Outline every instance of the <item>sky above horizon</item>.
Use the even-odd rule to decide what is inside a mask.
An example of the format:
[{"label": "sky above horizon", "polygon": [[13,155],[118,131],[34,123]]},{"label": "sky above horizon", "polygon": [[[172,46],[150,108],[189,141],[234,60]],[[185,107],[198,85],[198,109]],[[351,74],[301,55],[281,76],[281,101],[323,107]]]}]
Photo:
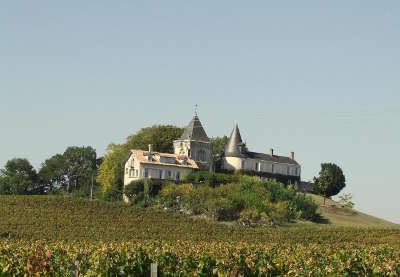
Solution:
[{"label": "sky above horizon", "polygon": [[293,150],[302,167],[302,178],[309,181],[318,174],[321,162],[335,162],[343,169],[347,179],[347,187],[343,192],[352,193],[358,210],[395,222],[400,224],[400,185],[398,180],[400,149],[400,1],[248,1],[41,1],[1,1],[0,7],[0,167],[14,157],[27,157],[36,168],[47,158],[73,145],[91,145],[102,156],[108,144],[123,142],[127,136],[144,127],[156,124],[171,124],[184,127],[190,120],[196,103],[201,121],[209,137],[229,135],[236,120],[250,150],[267,153],[270,147],[279,155],[288,155]]}]

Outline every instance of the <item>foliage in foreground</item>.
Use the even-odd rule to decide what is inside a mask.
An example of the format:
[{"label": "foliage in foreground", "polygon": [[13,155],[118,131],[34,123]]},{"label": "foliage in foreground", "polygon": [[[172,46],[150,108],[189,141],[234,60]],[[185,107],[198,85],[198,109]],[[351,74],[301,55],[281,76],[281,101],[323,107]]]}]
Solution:
[{"label": "foliage in foreground", "polygon": [[328,244],[299,244],[291,245],[287,243],[281,244],[260,244],[208,242],[196,243],[189,241],[179,241],[171,243],[156,241],[117,243],[111,244],[79,242],[66,243],[62,242],[49,242],[42,245],[38,242],[15,241],[4,240],[0,242],[0,273],[11,275],[35,274],[40,273],[47,275],[69,275],[73,273],[85,276],[150,276],[150,264],[154,262],[158,264],[159,276],[311,276],[400,276],[400,251],[399,246],[379,245],[375,246],[350,243]]},{"label": "foliage in foreground", "polygon": [[398,276],[400,272],[400,231],[396,229],[371,229],[316,227],[272,228],[249,228],[236,225],[232,226],[151,209],[141,209],[116,203],[108,203],[96,201],[79,200],[68,197],[36,196],[0,196],[0,276],[32,274],[41,272],[45,275],[71,276],[73,267],[82,276],[149,276],[150,262],[158,262],[160,276],[218,276],[274,276],[278,275],[295,276],[319,276],[323,275],[340,276]]}]

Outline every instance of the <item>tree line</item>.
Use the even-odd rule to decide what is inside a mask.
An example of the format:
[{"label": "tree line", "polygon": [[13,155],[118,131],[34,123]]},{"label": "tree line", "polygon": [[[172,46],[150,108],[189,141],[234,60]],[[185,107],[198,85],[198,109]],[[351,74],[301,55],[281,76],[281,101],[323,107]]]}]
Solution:
[{"label": "tree line", "polygon": [[[184,133],[184,128],[168,125],[155,125],[151,127],[142,128],[136,133],[127,137],[126,141],[120,144],[112,143],[108,145],[105,157],[97,157],[96,150],[90,146],[83,147],[73,146],[69,147],[61,154],[54,155],[44,161],[37,172],[28,160],[23,158],[15,158],[7,162],[4,168],[0,170],[0,194],[44,194],[65,193],[91,197],[101,198],[105,200],[121,200],[123,191],[124,164],[130,149],[136,149],[147,150],[150,143],[155,151],[173,153],[173,141],[179,138]],[[315,185],[315,192],[326,197],[330,197],[339,193],[345,186],[345,177],[340,167],[331,163],[321,164],[321,170],[319,176],[314,179]],[[211,138],[211,142],[213,147],[214,161],[217,171],[221,161],[221,157],[228,140],[227,136]]]},{"label": "tree line", "polygon": [[28,160],[23,158],[15,158],[8,161],[3,169],[0,170],[0,194],[50,194],[58,192],[74,193],[79,192],[83,194],[89,192],[93,187],[97,169],[102,160],[97,158],[95,149],[89,146],[84,147],[70,146],[61,154],[57,154],[45,160],[37,172]]},{"label": "tree line", "polygon": [[[40,169],[37,171],[26,158],[15,158],[7,162],[3,169],[0,169],[0,194],[27,194],[29,195],[63,193],[73,194],[81,196],[90,196],[93,192],[95,197],[107,200],[121,200],[122,196],[123,182],[123,175],[124,161],[128,154],[130,149],[139,149],[144,150],[148,149],[148,145],[152,143],[154,151],[162,152],[173,153],[173,141],[179,138],[183,133],[185,129],[170,125],[154,125],[154,126],[141,129],[136,133],[127,137],[126,142],[119,144],[112,143],[107,147],[107,151],[104,157],[97,157],[96,150],[90,146],[83,147],[73,146],[69,147],[61,154],[57,154],[47,159],[41,164]],[[218,137],[213,141],[219,141]]]}]

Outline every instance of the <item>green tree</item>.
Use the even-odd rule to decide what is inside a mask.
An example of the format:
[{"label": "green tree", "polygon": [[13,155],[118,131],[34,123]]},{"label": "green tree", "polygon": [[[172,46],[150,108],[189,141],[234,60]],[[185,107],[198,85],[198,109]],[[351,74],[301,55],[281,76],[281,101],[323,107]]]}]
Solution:
[{"label": "green tree", "polygon": [[169,125],[155,125],[151,127],[143,128],[135,134],[128,137],[126,143],[127,149],[136,149],[147,150],[149,144],[152,144],[154,151],[162,152],[167,153],[173,153],[173,141],[179,138],[183,133],[184,129],[177,127]]},{"label": "green tree", "polygon": [[314,177],[315,187],[317,192],[323,196],[324,196],[324,206],[325,204],[325,199],[338,194],[346,185],[345,177],[341,168],[333,163],[322,163],[321,166],[321,170],[318,178]]},{"label": "green tree", "polygon": [[344,194],[340,196],[339,197],[339,203],[345,207],[351,209],[353,209],[356,203],[352,202],[353,196],[351,193],[347,193],[349,194]]},{"label": "green tree", "polygon": [[104,199],[109,200],[117,200],[121,199],[122,195],[124,168],[124,164],[125,160],[129,154],[129,149],[136,149],[147,150],[149,144],[153,144],[153,150],[160,152],[173,153],[173,141],[179,138],[183,133],[185,129],[169,125],[155,125],[155,126],[144,128],[140,130],[135,134],[129,136],[124,144],[110,144],[107,149],[107,152],[99,169],[97,180],[101,185]]},{"label": "green tree", "polygon": [[5,168],[0,170],[0,194],[40,194],[44,193],[43,187],[39,184],[37,175],[36,171],[27,159],[17,158],[10,160],[6,163]]},{"label": "green tree", "polygon": [[224,151],[229,139],[227,136],[222,136],[224,137],[217,137],[211,138],[211,142],[213,149],[213,153],[214,157],[221,157]]},{"label": "green tree", "polygon": [[211,138],[211,142],[213,149],[213,162],[215,166],[215,170],[218,171],[220,171],[221,167],[221,158],[224,152],[226,146],[229,140],[227,136],[222,136],[224,137],[217,137]]},{"label": "green tree", "polygon": [[51,192],[59,188],[64,188],[65,190],[68,183],[67,180],[67,165],[64,156],[60,154],[56,154],[42,163],[41,168],[39,171],[39,176],[41,184],[45,187],[47,192]]},{"label": "green tree", "polygon": [[92,178],[96,172],[96,152],[91,146],[85,147],[79,147],[73,146],[67,148],[63,155],[66,165],[66,173],[68,181],[66,191],[69,192],[74,190],[78,190],[83,188],[87,189],[90,187]]},{"label": "green tree", "polygon": [[110,144],[107,149],[107,153],[104,157],[104,159],[99,168],[97,179],[97,182],[101,183],[103,198],[106,200],[120,200],[122,196],[124,166],[123,163],[124,160],[128,154],[129,150],[126,144]]}]

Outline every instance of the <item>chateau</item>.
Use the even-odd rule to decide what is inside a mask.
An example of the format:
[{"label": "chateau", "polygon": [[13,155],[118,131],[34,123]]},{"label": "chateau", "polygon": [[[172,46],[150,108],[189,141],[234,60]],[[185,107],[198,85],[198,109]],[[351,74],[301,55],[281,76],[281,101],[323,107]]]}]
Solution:
[{"label": "chateau", "polygon": [[294,184],[300,182],[301,166],[294,160],[294,152],[290,152],[290,157],[279,156],[274,154],[274,150],[270,149],[269,154],[253,152],[249,151],[246,144],[243,141],[237,124],[236,123],[225,149],[222,160],[222,169],[228,171],[235,171],[242,170],[240,171],[250,172],[255,175],[266,178],[273,178],[285,183],[290,183]]},{"label": "chateau", "polygon": [[174,148],[174,154],[154,152],[150,144],[148,151],[136,150],[131,150],[125,165],[124,185],[128,185],[131,181],[147,178],[163,180],[173,180],[178,181],[182,180],[184,176],[195,170],[212,170],[213,166],[213,155],[211,143],[196,113],[188,125],[183,134],[179,139],[173,142]]},{"label": "chateau", "polygon": [[[195,170],[214,171],[212,145],[202,125],[196,112],[193,118],[186,128],[182,136],[173,142],[174,150],[174,154],[154,152],[151,144],[147,151],[132,149],[125,163],[124,186],[133,181],[145,178],[180,181],[184,178],[184,176]],[[294,160],[294,152],[288,157],[275,155],[272,148],[269,154],[258,153],[249,151],[246,144],[243,141],[237,124],[236,123],[222,156],[222,164],[221,169],[228,172],[241,171],[247,172],[265,178],[273,178],[285,183],[290,183],[294,184],[300,182],[301,166]]]}]

